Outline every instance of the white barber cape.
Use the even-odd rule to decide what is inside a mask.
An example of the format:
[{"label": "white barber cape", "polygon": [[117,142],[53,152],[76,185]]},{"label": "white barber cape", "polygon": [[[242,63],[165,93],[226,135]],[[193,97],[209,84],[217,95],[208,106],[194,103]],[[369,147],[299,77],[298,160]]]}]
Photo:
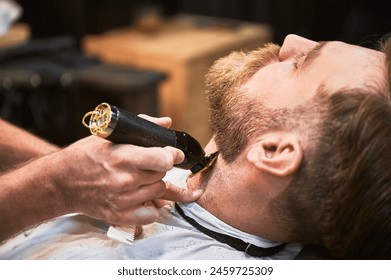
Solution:
[{"label": "white barber cape", "polygon": [[[107,226],[93,219],[80,215],[68,215],[60,217],[24,232],[0,245],[0,259],[131,259],[146,260],[151,259],[155,260],[162,259],[170,260],[187,259],[209,260],[214,259],[218,260],[251,259],[293,259],[303,247],[299,244],[289,244],[280,252],[270,257],[256,258],[235,249],[224,243],[219,242],[196,229],[181,217],[173,205],[160,208],[160,217],[158,221],[152,224],[144,226],[142,235],[137,238],[131,246],[108,238],[106,234]],[[271,247],[280,244],[238,230],[223,222],[195,203],[179,203],[180,207],[186,215],[210,230],[232,236],[257,246],[264,247]],[[175,169],[164,178],[178,185],[185,186],[188,172]]]}]

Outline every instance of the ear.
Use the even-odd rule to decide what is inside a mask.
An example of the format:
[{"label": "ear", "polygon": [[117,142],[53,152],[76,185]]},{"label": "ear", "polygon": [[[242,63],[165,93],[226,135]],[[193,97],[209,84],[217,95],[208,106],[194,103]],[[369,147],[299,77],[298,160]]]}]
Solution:
[{"label": "ear", "polygon": [[276,176],[288,176],[294,173],[299,167],[303,157],[303,150],[297,135],[291,132],[279,131],[264,134],[261,138],[251,145],[246,158],[257,168],[263,171]]}]

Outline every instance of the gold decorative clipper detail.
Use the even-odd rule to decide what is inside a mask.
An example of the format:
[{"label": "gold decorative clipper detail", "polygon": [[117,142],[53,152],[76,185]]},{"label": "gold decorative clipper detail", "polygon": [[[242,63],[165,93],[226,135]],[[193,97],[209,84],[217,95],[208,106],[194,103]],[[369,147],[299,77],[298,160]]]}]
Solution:
[{"label": "gold decorative clipper detail", "polygon": [[[89,128],[91,133],[94,135],[101,136],[105,134],[107,134],[112,114],[110,105],[107,103],[100,103],[94,110],[87,113],[83,116],[82,122],[85,127]],[[87,125],[86,121],[88,117],[90,118],[88,123]]]}]

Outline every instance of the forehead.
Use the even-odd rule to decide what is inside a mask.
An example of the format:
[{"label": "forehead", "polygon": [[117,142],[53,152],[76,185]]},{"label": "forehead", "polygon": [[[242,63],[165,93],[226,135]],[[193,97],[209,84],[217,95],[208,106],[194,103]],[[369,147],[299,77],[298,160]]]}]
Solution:
[{"label": "forehead", "polygon": [[377,70],[381,70],[383,72],[384,68],[385,56],[382,52],[375,50],[355,45],[348,44],[341,42],[334,41],[332,42],[328,42],[326,46],[324,47],[323,51],[325,55],[329,55],[336,56],[341,58],[345,57],[348,59],[355,59],[356,63],[360,63],[363,65],[379,67]]},{"label": "forehead", "polygon": [[320,52],[316,67],[320,67],[324,72],[325,76],[324,84],[328,87],[330,87],[335,90],[346,87],[359,88],[378,87],[384,84],[385,78],[385,56],[382,52],[354,45],[352,45],[340,42],[328,42]]}]

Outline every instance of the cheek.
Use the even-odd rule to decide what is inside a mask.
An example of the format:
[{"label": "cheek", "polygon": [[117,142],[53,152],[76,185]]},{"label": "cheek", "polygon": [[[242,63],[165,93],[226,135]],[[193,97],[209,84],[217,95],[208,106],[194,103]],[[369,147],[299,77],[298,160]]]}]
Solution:
[{"label": "cheek", "polygon": [[261,69],[247,82],[242,87],[243,91],[247,93],[249,97],[260,102],[264,107],[275,108],[286,107],[294,101],[295,101],[297,92],[295,91],[297,79],[292,73],[292,63],[276,63],[267,66]]},{"label": "cheek", "polygon": [[252,92],[261,102],[263,106],[273,109],[292,108],[303,104],[314,97],[318,91],[320,86],[325,83],[319,78],[319,76],[311,73],[310,75],[300,76],[297,75],[278,80],[272,79],[266,79],[264,83],[265,86],[260,87],[258,92]]},{"label": "cheek", "polygon": [[251,120],[255,114],[251,113],[251,108],[254,108],[254,105],[250,104],[243,99],[242,96],[236,96],[230,104],[224,104],[221,110],[211,115],[211,126],[215,135],[214,139],[222,157],[228,162],[230,162],[236,158],[244,146],[248,138],[248,133],[247,128],[251,125]]}]

